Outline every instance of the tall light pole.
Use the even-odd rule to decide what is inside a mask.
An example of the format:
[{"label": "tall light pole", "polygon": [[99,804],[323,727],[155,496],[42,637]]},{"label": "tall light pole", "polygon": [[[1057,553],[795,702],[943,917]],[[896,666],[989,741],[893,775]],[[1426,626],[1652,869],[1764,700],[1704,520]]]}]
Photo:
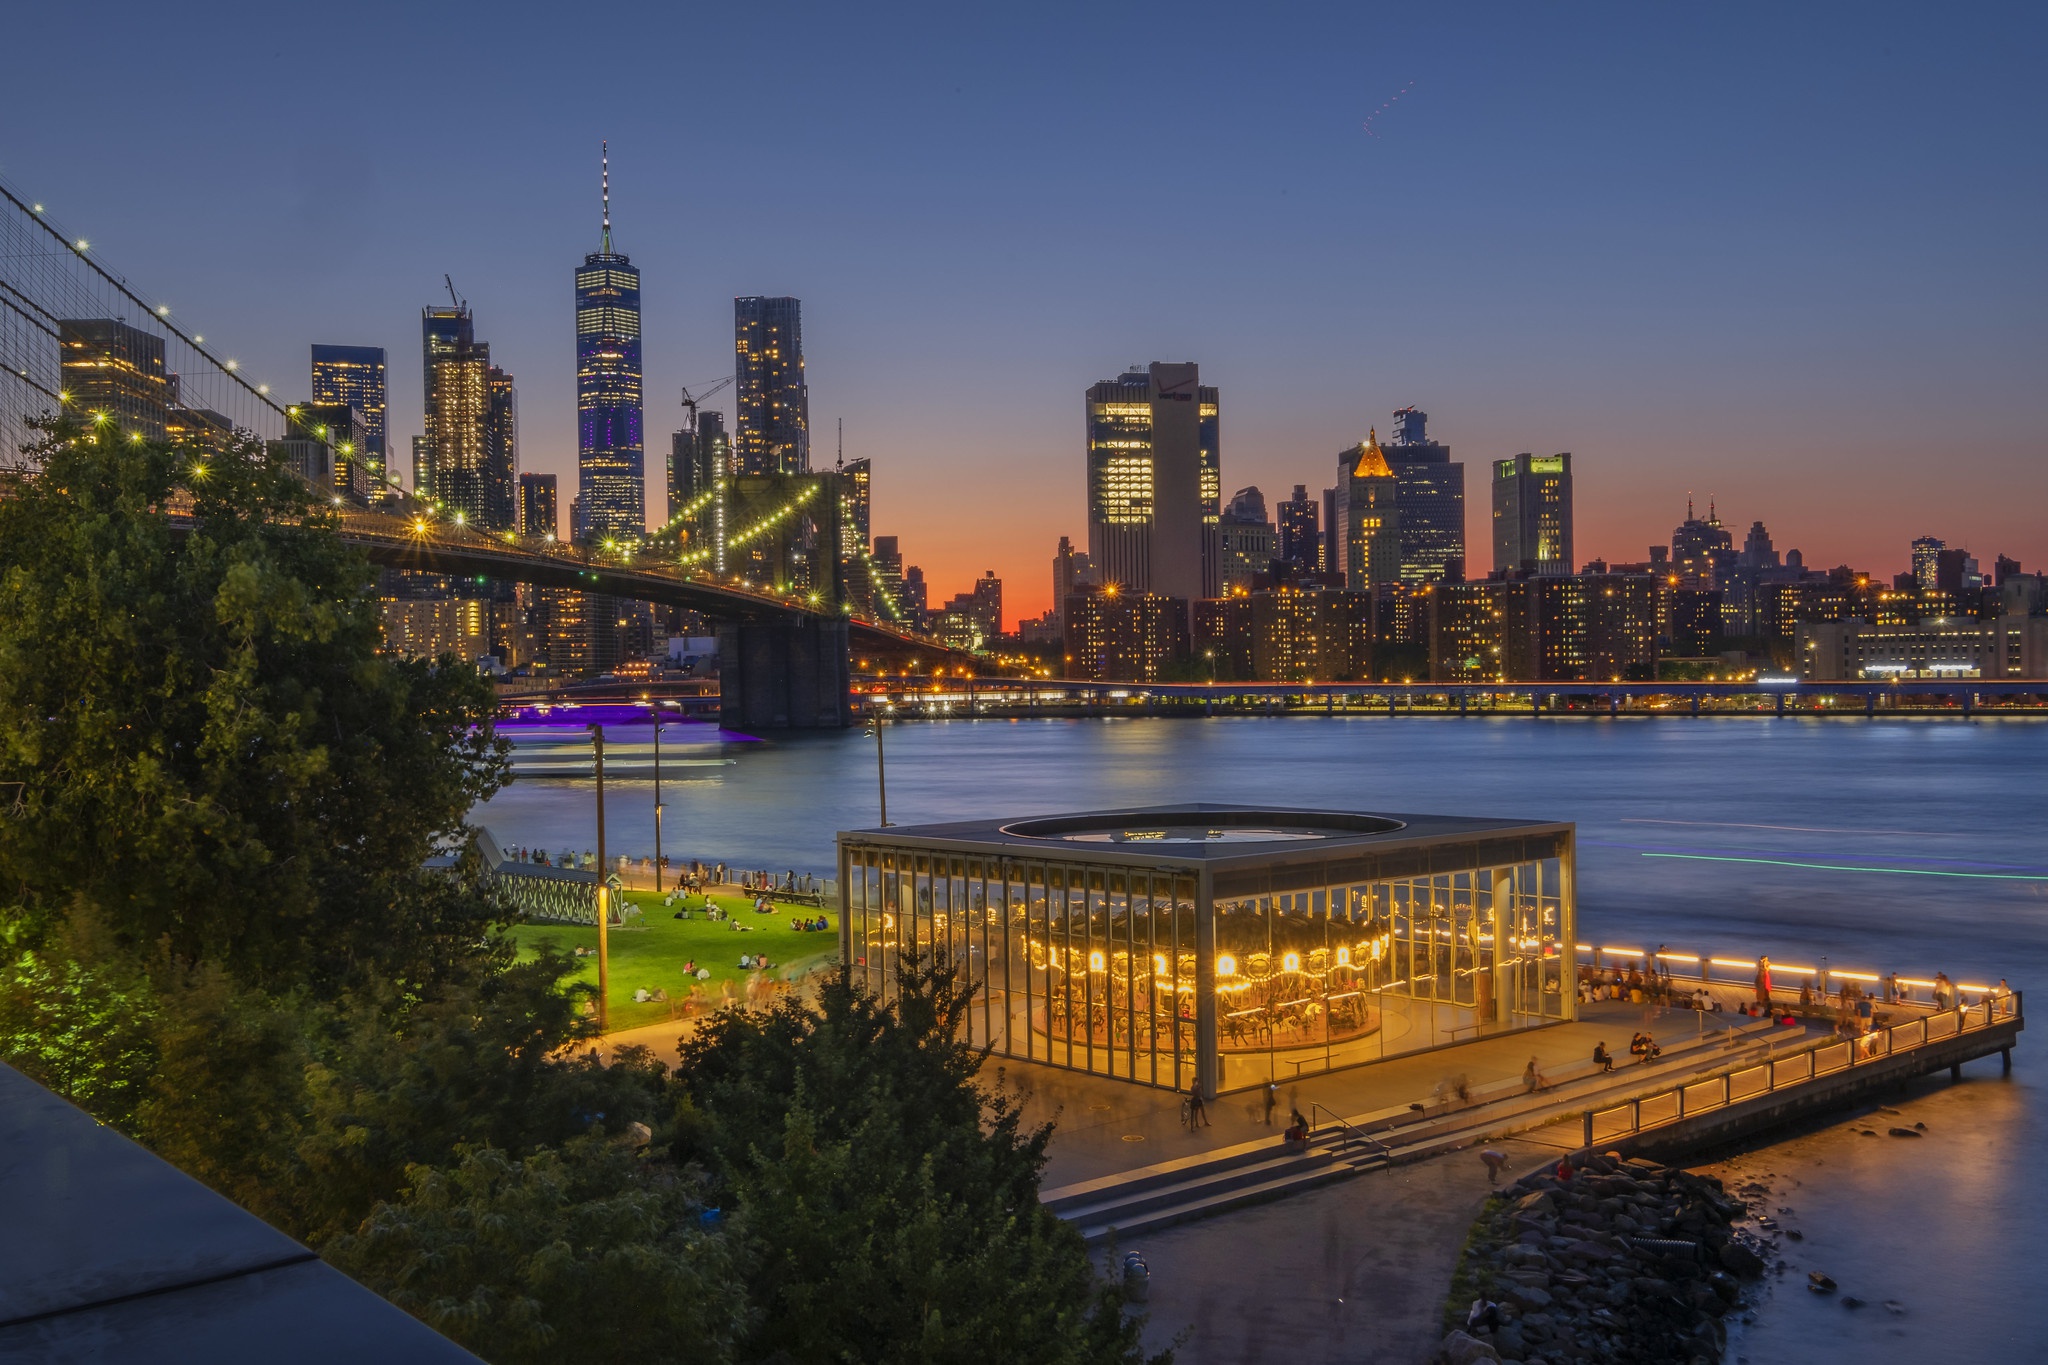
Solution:
[{"label": "tall light pole", "polygon": [[654,735],[654,858],[655,894],[660,896],[662,889],[662,821],[663,803],[661,797],[661,762],[660,735],[663,703],[657,700],[653,704]]},{"label": "tall light pole", "polygon": [[871,732],[877,743],[877,766],[880,801],[881,827],[888,827],[890,823],[887,818],[886,801],[886,777],[883,738],[883,714],[878,710],[871,710],[869,723],[871,728]]},{"label": "tall light pole", "polygon": [[596,899],[598,970],[598,1021],[600,1033],[606,1031],[608,1023],[608,888],[607,884],[604,791],[604,737],[601,724],[593,722],[588,725],[592,738],[595,763],[596,792],[597,856],[598,861]]}]

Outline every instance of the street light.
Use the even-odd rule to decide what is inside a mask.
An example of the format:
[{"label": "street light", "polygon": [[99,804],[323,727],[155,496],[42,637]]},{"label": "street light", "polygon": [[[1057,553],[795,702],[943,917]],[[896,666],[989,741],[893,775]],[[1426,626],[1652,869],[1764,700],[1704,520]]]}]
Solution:
[{"label": "street light", "polygon": [[608,1020],[608,887],[606,877],[606,850],[604,794],[604,735],[600,724],[592,721],[588,726],[592,738],[596,784],[597,870],[596,907],[598,962],[598,998],[597,1007],[599,1032],[606,1032]]},{"label": "street light", "polygon": [[678,704],[665,701],[655,701],[653,705],[654,711],[654,819],[655,846],[654,853],[655,881],[654,891],[658,896],[662,890],[662,830],[664,803],[661,798],[661,758],[660,739],[662,707]]},{"label": "street light", "polygon": [[883,730],[884,716],[871,704],[868,734],[872,734],[877,743],[877,768],[880,803],[881,827],[888,827],[890,823],[887,818],[886,803],[886,781]]}]

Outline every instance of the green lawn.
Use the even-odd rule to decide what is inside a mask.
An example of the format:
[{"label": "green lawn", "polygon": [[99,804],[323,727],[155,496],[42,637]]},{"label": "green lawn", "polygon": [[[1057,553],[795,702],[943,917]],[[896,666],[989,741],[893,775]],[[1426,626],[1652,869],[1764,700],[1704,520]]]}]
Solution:
[{"label": "green lawn", "polygon": [[[635,1003],[635,990],[663,988],[675,1003],[685,999],[690,984],[683,967],[692,960],[712,973],[701,985],[706,1000],[717,1003],[723,982],[732,981],[738,998],[750,973],[739,966],[741,954],[769,957],[772,977],[789,980],[837,959],[838,915],[807,906],[779,906],[774,914],[756,914],[746,896],[716,896],[714,901],[733,917],[727,921],[709,921],[702,916],[703,897],[689,897],[693,918],[678,921],[653,893],[630,892],[625,895],[643,914],[631,927],[611,929],[608,938],[610,969],[609,1026],[613,1031],[666,1022],[672,1017],[669,1002]],[[535,923],[515,926],[514,937],[525,955],[544,942],[568,951],[597,944],[595,927]],[[831,923],[828,931],[800,932],[789,927],[791,918],[815,920],[822,915]],[[577,958],[579,969],[573,979],[596,985],[596,957]]]}]

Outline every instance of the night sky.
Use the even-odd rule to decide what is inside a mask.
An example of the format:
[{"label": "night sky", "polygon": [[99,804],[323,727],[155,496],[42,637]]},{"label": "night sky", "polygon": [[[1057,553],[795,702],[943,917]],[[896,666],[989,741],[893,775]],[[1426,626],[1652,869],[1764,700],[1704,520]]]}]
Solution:
[{"label": "night sky", "polygon": [[651,511],[680,385],[730,373],[735,293],[802,297],[817,461],[829,464],[841,416],[848,456],[874,459],[875,530],[898,535],[941,599],[991,567],[1005,579],[1008,618],[1044,609],[1056,536],[1085,541],[1082,390],[1136,362],[1194,359],[1222,393],[1224,491],[1330,483],[1337,451],[1412,403],[1467,465],[1470,564],[1490,564],[1486,460],[1524,450],[1574,452],[1578,558],[1637,559],[1710,493],[1738,539],[1756,518],[1809,563],[1898,571],[1916,534],[2048,568],[2044,483],[2048,6],[1197,6],[247,5],[105,3],[10,10],[0,173],[282,396],[303,396],[311,341],[389,348],[395,454],[419,426],[418,314],[451,274],[521,396],[522,467],[574,476],[572,269],[598,242],[597,144],[611,140],[615,242],[644,272]]}]

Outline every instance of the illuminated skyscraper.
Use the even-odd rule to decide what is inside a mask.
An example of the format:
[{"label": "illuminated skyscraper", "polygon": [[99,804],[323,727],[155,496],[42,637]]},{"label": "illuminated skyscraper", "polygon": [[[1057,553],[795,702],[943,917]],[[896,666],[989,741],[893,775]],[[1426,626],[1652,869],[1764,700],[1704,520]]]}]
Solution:
[{"label": "illuminated skyscraper", "polygon": [[440,400],[437,367],[441,362],[468,357],[475,347],[472,315],[464,304],[446,307],[430,306],[422,310],[423,395],[425,435],[414,441],[414,492],[424,499],[433,500],[447,496],[439,478],[444,458],[437,433],[442,429],[436,415]]},{"label": "illuminated skyscraper", "polygon": [[1304,572],[1316,572],[1320,566],[1320,503],[1309,496],[1304,485],[1294,485],[1292,498],[1278,504],[1278,557],[1293,563]]},{"label": "illuminated skyscraper", "polygon": [[1367,441],[1341,452],[1338,457],[1337,528],[1341,533],[1340,565],[1348,591],[1369,593],[1381,583],[1398,582],[1401,577],[1401,542],[1397,476],[1378,443],[1375,430],[1370,429]]},{"label": "illuminated skyscraper", "polygon": [[485,372],[486,401],[479,524],[487,529],[501,531],[518,529],[517,395],[513,377],[493,364]]},{"label": "illuminated skyscraper", "polygon": [[810,469],[808,434],[808,396],[802,347],[800,301],[792,297],[743,296],[735,299],[736,383],[737,401],[735,457],[740,475],[805,473]]},{"label": "illuminated skyscraper", "polygon": [[166,373],[164,345],[160,337],[113,319],[62,319],[58,323],[63,390],[68,399],[69,411],[91,421],[94,414],[104,413],[121,432],[155,440],[164,440],[171,385]]},{"label": "illuminated skyscraper", "polygon": [[870,496],[871,462],[865,457],[844,464],[841,468],[847,512],[841,523],[842,527],[843,553],[852,554],[867,552],[871,538],[871,511]]},{"label": "illuminated skyscraper", "polygon": [[1156,364],[1092,386],[1085,395],[1090,556],[1099,583],[1136,593],[1149,593],[1186,602],[1216,595],[1217,571],[1214,528],[1220,513],[1219,390],[1200,385],[1197,364]]},{"label": "illuminated skyscraper", "polygon": [[1569,451],[1549,456],[1536,456],[1526,453],[1495,462],[1492,495],[1494,567],[1497,571],[1525,569],[1538,575],[1566,575],[1574,572],[1572,521],[1572,483]]},{"label": "illuminated skyscraper", "polygon": [[520,534],[534,536],[558,536],[557,478],[555,474],[523,473],[518,477],[520,503],[519,528]]},{"label": "illuminated skyscraper", "polygon": [[646,533],[639,272],[625,255],[613,253],[609,215],[607,145],[601,155],[602,230],[601,251],[588,255],[575,273],[579,434],[579,495],[589,536],[637,538]]},{"label": "illuminated skyscraper", "polygon": [[357,414],[364,464],[374,488],[386,481],[388,463],[386,437],[387,382],[385,349],[376,347],[314,344],[311,348],[311,403],[327,407],[347,406]]},{"label": "illuminated skyscraper", "polygon": [[1462,578],[1465,555],[1464,465],[1451,460],[1449,447],[1426,436],[1427,414],[1411,406],[1395,412],[1394,438],[1382,451],[1396,476],[1400,547],[1400,580],[1412,585]]}]

